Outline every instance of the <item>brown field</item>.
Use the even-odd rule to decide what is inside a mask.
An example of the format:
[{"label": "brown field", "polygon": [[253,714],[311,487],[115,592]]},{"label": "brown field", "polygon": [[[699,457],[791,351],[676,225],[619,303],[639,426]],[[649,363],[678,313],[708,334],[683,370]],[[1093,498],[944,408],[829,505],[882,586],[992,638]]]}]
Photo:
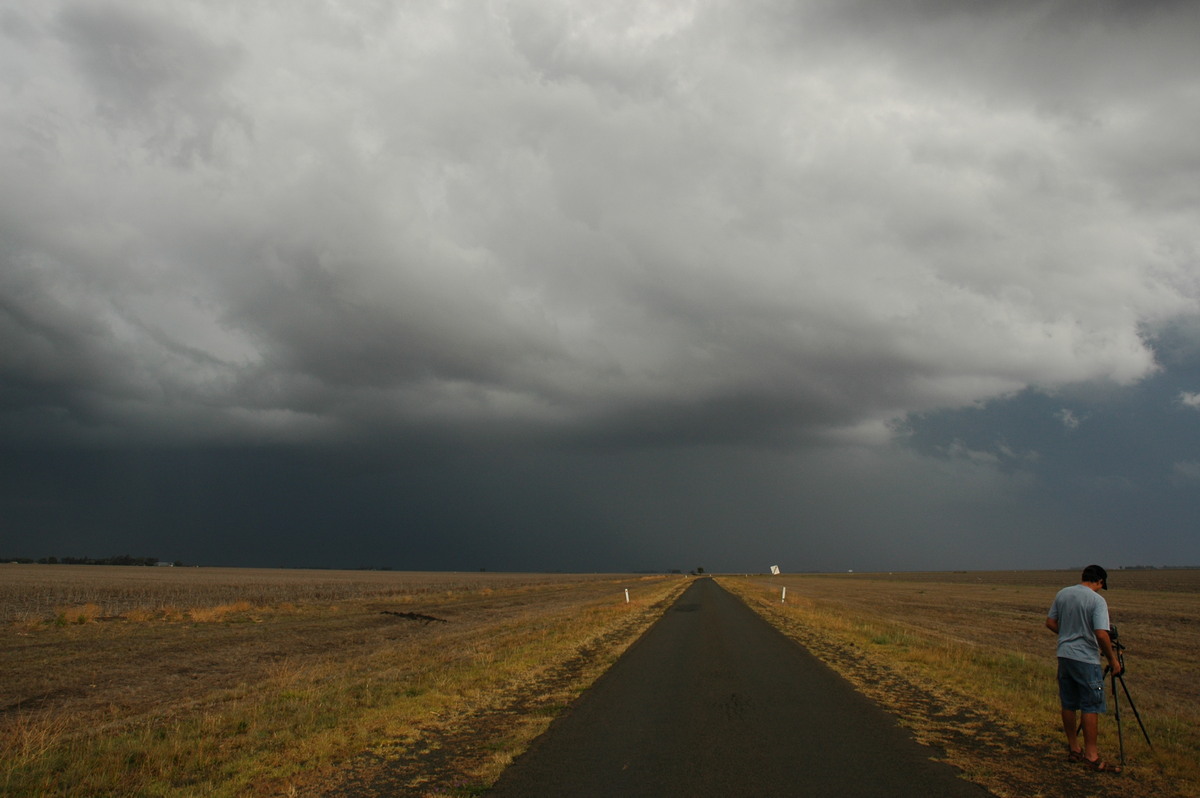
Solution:
[{"label": "brown field", "polygon": [[490,780],[582,689],[604,670],[687,583],[683,578],[617,575],[463,574],[0,565],[0,717],[0,794],[8,796],[237,796],[354,794],[383,785],[399,794],[471,795]]},{"label": "brown field", "polygon": [[[1123,692],[1120,697],[1127,770],[1120,776],[1093,774],[1066,762],[1054,682],[1054,637],[1042,624],[1057,589],[1078,581],[1078,572],[998,572],[801,575],[720,579],[780,629],[810,649],[873,698],[893,711],[918,737],[944,752],[944,757],[1000,796],[1121,795],[1125,796],[1200,796],[1200,684],[1194,659],[1200,647],[1200,570],[1134,570],[1111,572],[1106,597],[1125,652],[1126,683],[1154,746],[1149,749]],[[1118,760],[1119,742],[1109,695],[1110,712],[1101,721],[1101,753],[1110,761]]]},{"label": "brown field", "polygon": [[[609,666],[688,583],[679,577],[465,573],[461,574],[5,565],[0,573],[0,794],[18,796],[184,796],[477,795],[574,696]],[[1126,647],[1127,682],[1155,745],[1149,750],[1127,705],[1122,706],[1128,772],[1118,777],[1094,775],[1064,761],[1053,682],[1053,636],[1041,626],[1053,593],[1078,575],[1064,572],[806,575],[719,578],[774,624],[822,658],[977,781],[1001,796],[1197,796],[1200,782],[1200,694],[1193,657],[1200,643],[1200,571],[1114,571],[1107,600]],[[1111,714],[1102,721],[1102,752],[1115,760],[1118,742]]]},{"label": "brown field", "polygon": [[612,579],[605,575],[508,574],[483,572],[409,572],[105,566],[23,565],[0,564],[0,622],[43,619],[65,609],[90,605],[103,616],[120,616],[130,611],[180,611],[245,601],[265,607],[285,603],[314,603],[366,599],[413,601],[443,593],[459,593],[506,587],[523,587]]}]

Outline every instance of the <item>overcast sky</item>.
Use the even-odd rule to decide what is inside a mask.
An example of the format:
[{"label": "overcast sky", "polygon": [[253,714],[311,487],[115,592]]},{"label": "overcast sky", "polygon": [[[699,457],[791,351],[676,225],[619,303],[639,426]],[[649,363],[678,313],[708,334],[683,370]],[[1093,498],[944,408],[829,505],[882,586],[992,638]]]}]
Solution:
[{"label": "overcast sky", "polygon": [[1200,4],[1185,2],[603,2],[317,2],[0,0],[0,556],[150,556],[201,564],[472,570],[907,570],[1200,564],[1200,47]]}]

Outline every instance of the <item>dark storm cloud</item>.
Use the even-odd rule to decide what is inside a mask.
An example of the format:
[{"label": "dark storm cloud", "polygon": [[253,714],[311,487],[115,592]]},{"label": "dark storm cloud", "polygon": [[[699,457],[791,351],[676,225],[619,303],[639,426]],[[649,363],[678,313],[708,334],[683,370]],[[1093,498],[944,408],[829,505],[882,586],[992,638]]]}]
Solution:
[{"label": "dark storm cloud", "polygon": [[[287,535],[317,551],[342,526],[366,557],[396,535],[440,564],[457,544],[514,563],[533,550],[634,565],[669,564],[689,548],[715,560],[805,550],[804,560],[835,566],[854,552],[886,561],[990,562],[1061,523],[1070,509],[1045,500],[1046,473],[942,428],[961,408],[1111,385],[1130,390],[1185,373],[1167,332],[1188,329],[1200,292],[1195,270],[1197,61],[1192,5],[907,3],[437,4],[277,8],[200,3],[47,3],[5,9],[0,17],[0,166],[0,426],[12,474],[27,460],[42,477],[6,494],[26,530],[77,529],[82,536],[170,527],[197,553],[218,526],[259,540],[255,562]],[[140,502],[107,476],[76,495],[85,471],[130,475],[131,485],[153,484]],[[1035,424],[1092,423],[1098,410],[1064,405]],[[1179,485],[1200,458],[1174,453],[1165,478]],[[1173,412],[1196,415],[1181,380]],[[56,480],[55,459],[80,459]]]}]

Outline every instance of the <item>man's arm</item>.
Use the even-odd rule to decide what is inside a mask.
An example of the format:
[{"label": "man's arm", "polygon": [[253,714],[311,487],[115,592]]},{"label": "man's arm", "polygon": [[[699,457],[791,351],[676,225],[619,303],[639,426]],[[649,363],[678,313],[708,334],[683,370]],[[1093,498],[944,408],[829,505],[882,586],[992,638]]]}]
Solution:
[{"label": "man's arm", "polygon": [[1104,629],[1097,629],[1095,632],[1096,638],[1102,652],[1108,661],[1113,675],[1117,676],[1121,675],[1122,669],[1111,640],[1108,630]]},{"label": "man's arm", "polygon": [[1051,617],[1047,617],[1045,624],[1046,628],[1057,634],[1059,630],[1059,625],[1057,619]]}]

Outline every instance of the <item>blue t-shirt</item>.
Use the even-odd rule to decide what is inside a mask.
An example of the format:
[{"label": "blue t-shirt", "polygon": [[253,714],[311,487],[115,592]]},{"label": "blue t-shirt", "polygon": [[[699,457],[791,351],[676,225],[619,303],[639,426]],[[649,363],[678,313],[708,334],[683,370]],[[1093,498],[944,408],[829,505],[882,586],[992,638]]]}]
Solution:
[{"label": "blue t-shirt", "polygon": [[1057,656],[1070,659],[1097,664],[1101,664],[1101,651],[1095,636],[1095,630],[1109,630],[1110,624],[1108,610],[1105,599],[1089,587],[1079,584],[1059,590],[1047,616],[1058,621],[1058,635]]}]

